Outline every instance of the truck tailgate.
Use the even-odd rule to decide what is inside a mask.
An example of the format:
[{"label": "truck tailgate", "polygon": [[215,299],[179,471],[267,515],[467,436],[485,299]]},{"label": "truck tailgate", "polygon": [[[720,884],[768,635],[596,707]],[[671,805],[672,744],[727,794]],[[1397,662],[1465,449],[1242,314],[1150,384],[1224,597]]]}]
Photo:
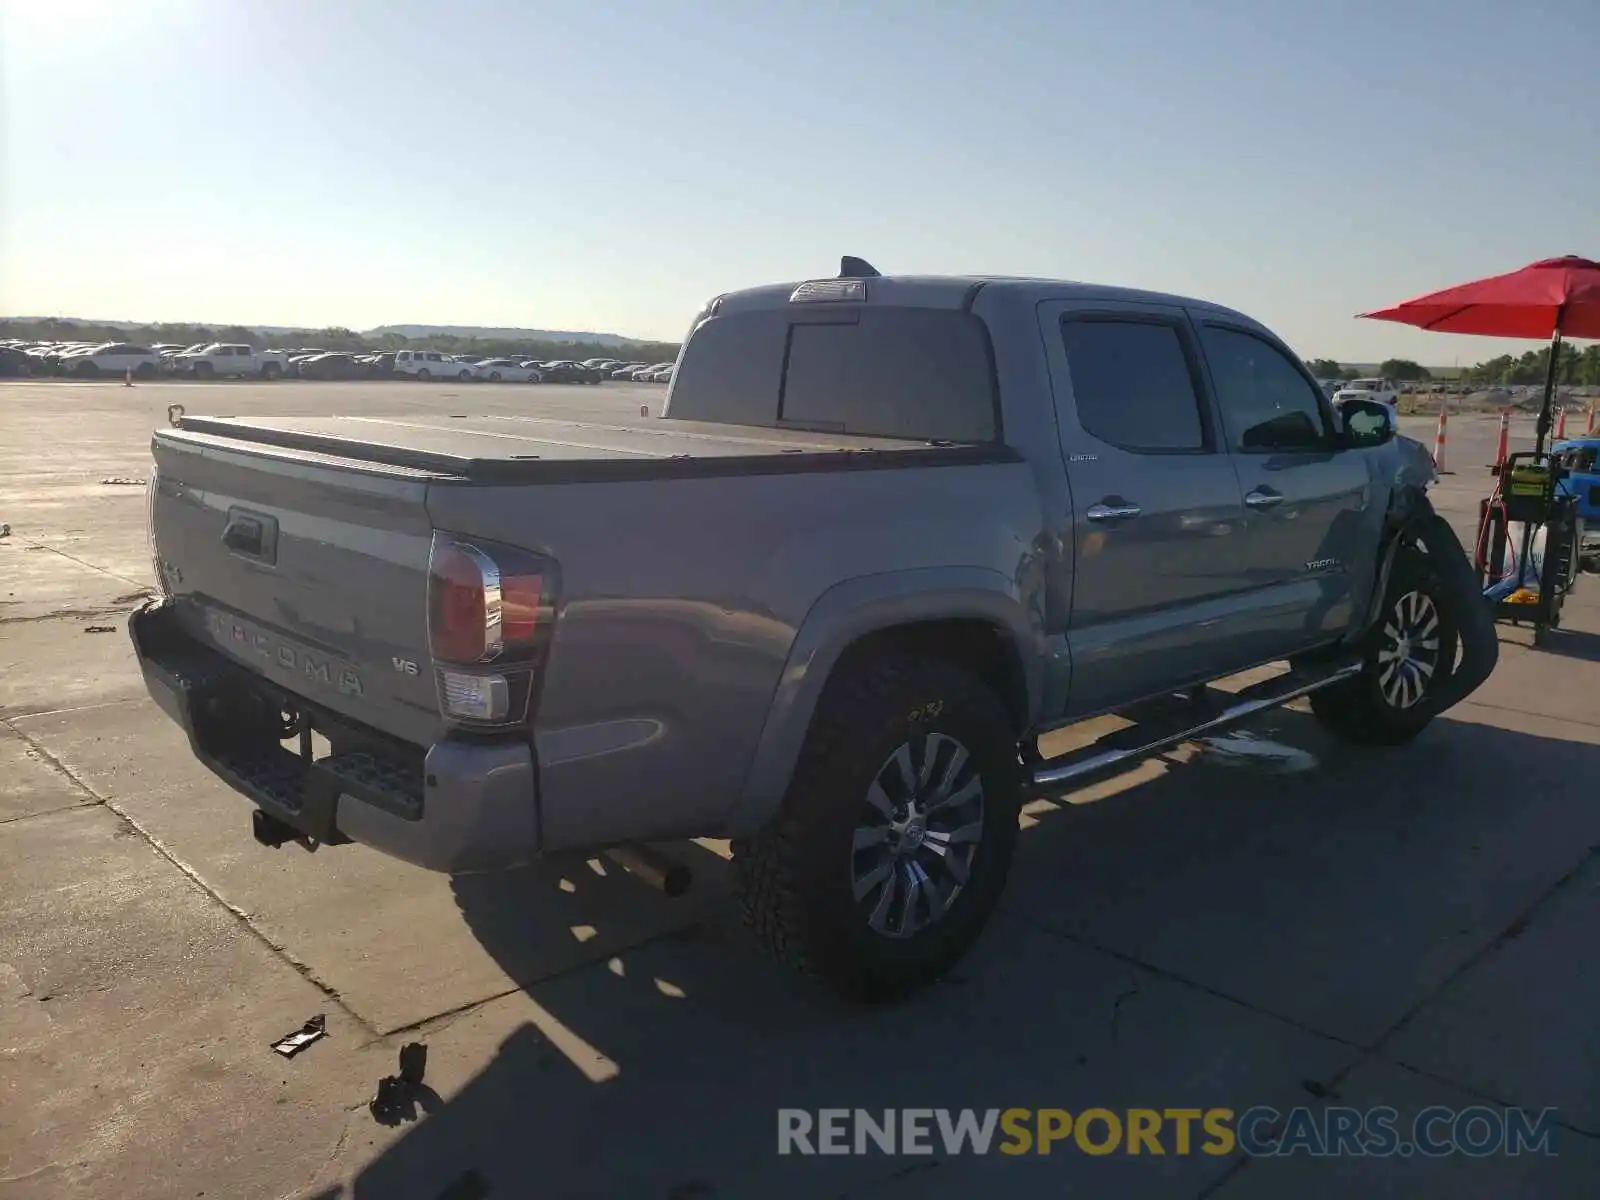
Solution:
[{"label": "truck tailgate", "polygon": [[157,470],[151,493],[151,532],[160,554],[156,569],[187,631],[280,687],[417,746],[430,744],[441,727],[428,650],[426,589],[431,526],[426,507],[428,473],[256,447],[226,439],[158,431],[152,441]]}]

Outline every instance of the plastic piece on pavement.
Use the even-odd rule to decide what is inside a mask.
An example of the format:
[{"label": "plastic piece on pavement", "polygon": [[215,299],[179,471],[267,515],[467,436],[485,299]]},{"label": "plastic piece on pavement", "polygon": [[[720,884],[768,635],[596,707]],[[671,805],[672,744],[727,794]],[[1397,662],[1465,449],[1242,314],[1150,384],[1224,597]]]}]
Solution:
[{"label": "plastic piece on pavement", "polygon": [[306,1022],[298,1031],[286,1036],[273,1044],[272,1049],[283,1057],[292,1058],[314,1042],[327,1036],[325,1014],[318,1014]]}]

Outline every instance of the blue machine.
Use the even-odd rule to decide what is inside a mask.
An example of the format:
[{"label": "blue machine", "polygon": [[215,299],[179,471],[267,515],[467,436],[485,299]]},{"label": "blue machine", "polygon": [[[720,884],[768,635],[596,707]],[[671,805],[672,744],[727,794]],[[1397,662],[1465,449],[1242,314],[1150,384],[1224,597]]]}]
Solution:
[{"label": "blue machine", "polygon": [[1563,440],[1551,446],[1551,454],[1557,466],[1567,473],[1557,484],[1558,492],[1576,497],[1580,531],[1578,553],[1580,561],[1591,569],[1600,564],[1600,467],[1596,466],[1600,453],[1600,434]]}]

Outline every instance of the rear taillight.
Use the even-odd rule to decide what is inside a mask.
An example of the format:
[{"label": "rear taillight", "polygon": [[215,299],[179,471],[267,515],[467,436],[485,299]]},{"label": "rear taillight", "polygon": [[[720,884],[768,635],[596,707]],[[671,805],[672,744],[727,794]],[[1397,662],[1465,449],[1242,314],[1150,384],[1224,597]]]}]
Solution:
[{"label": "rear taillight", "polygon": [[553,560],[524,551],[440,532],[434,534],[430,555],[428,583],[428,629],[441,709],[447,719],[466,725],[505,725],[525,721],[536,675],[554,615],[556,569]]}]

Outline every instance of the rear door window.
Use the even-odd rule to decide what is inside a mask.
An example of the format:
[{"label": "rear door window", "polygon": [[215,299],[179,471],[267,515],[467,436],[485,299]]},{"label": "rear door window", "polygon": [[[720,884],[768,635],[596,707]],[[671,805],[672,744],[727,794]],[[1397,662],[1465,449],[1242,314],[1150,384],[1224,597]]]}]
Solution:
[{"label": "rear door window", "polygon": [[1136,453],[1205,452],[1210,442],[1197,387],[1196,365],[1181,327],[1175,320],[1070,315],[1061,323],[1078,425],[1088,434],[1114,447]]}]

